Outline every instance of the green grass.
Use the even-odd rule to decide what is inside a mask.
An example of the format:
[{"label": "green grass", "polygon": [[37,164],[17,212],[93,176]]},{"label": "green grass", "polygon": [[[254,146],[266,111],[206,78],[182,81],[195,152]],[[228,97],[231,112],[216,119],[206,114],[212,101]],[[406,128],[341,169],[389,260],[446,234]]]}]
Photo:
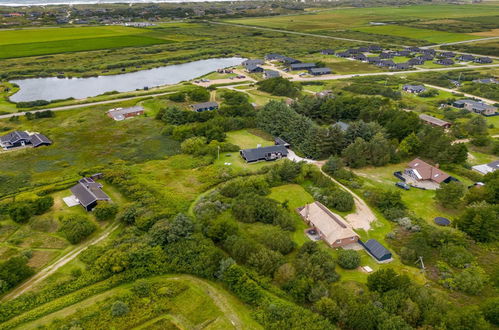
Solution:
[{"label": "green grass", "polygon": [[459,33],[454,33],[424,29],[393,25],[385,25],[383,26],[375,26],[354,28],[355,31],[394,36],[425,40],[432,43],[438,43],[462,41],[476,39],[476,36]]},{"label": "green grass", "polygon": [[3,45],[0,48],[0,58],[13,58],[40,55],[56,54],[60,53],[86,51],[130,47],[137,47],[148,46],[158,44],[170,43],[173,41],[149,37],[146,35],[125,35],[119,36],[92,38],[76,39],[41,42],[25,43],[21,44]]},{"label": "green grass", "polygon": [[263,146],[267,146],[274,145],[274,143],[269,137],[263,138],[262,136],[264,133],[260,131],[255,131],[258,135],[253,134],[250,130],[239,130],[237,131],[232,131],[227,133],[227,142],[237,145],[242,149],[255,148],[259,145]]}]

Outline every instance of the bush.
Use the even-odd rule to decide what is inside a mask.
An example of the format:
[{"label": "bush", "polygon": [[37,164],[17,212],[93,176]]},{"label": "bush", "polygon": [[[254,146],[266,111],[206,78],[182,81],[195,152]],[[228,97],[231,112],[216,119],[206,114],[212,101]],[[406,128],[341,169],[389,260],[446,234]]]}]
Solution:
[{"label": "bush", "polygon": [[32,202],[34,213],[36,215],[40,215],[44,213],[50,209],[53,205],[54,201],[53,197],[49,196],[45,196],[37,199]]},{"label": "bush", "polygon": [[127,304],[125,302],[121,301],[118,300],[113,303],[111,307],[111,312],[112,316],[117,317],[123,316],[127,314],[129,312],[129,308]]},{"label": "bush", "polygon": [[205,102],[209,101],[210,97],[210,95],[209,91],[204,88],[200,87],[198,87],[191,90],[187,93],[191,101],[201,102]]},{"label": "bush", "polygon": [[444,260],[451,265],[455,267],[463,268],[472,262],[474,258],[472,254],[463,246],[457,246],[452,244],[448,244],[442,247],[441,253]]},{"label": "bush", "polygon": [[66,238],[70,243],[75,244],[79,243],[87,237],[96,230],[96,225],[92,222],[85,216],[74,215],[67,218],[63,219],[62,224],[59,230]]},{"label": "bush", "polygon": [[342,268],[347,269],[356,269],[360,264],[360,257],[359,253],[354,250],[343,250],[343,249],[339,251],[339,253],[337,262]]},{"label": "bush", "polygon": [[259,90],[275,95],[279,96],[296,97],[299,93],[301,86],[281,77],[272,78],[268,79],[258,82],[258,90]]},{"label": "bush", "polygon": [[116,215],[118,212],[118,207],[116,204],[106,203],[99,203],[94,209],[93,211],[97,220],[102,221],[114,219]]},{"label": "bush", "polygon": [[171,101],[178,102],[185,102],[186,98],[186,97],[185,93],[181,92],[177,92],[177,93],[172,94],[168,97]]}]

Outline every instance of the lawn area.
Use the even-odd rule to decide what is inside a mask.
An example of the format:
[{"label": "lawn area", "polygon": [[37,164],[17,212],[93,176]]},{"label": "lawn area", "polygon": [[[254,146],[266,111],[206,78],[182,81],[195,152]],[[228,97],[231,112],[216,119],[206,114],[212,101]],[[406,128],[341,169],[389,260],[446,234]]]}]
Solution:
[{"label": "lawn area", "polygon": [[274,140],[273,142],[272,137],[261,131],[257,130],[248,130],[244,130],[232,131],[227,133],[227,142],[237,145],[242,149],[255,148],[259,145],[264,146],[269,146],[274,145]]},{"label": "lawn area", "polygon": [[353,30],[357,31],[377,34],[411,38],[425,40],[432,43],[439,43],[463,41],[476,39],[476,36],[466,34],[432,30],[415,28],[403,26],[391,25],[385,25],[383,26],[357,27]]},{"label": "lawn area", "polygon": [[285,97],[275,96],[265,92],[257,90],[258,89],[249,89],[245,91],[249,94],[250,98],[250,102],[255,103],[260,106],[262,106],[268,103],[269,101],[274,100],[283,100],[287,98]]},{"label": "lawn area", "polygon": [[282,185],[284,186],[273,187],[269,196],[271,198],[281,203],[287,201],[288,201],[288,205],[293,214],[293,218],[295,219],[296,231],[292,235],[293,241],[299,246],[308,241],[308,238],[303,231],[309,227],[303,220],[295,211],[299,207],[301,207],[307,204],[314,202],[314,199],[302,186],[295,184]]},{"label": "lawn area", "polygon": [[488,125],[492,124],[494,126],[493,128],[489,128],[489,132],[491,135],[495,135],[499,134],[499,116],[493,116],[491,117],[485,117],[486,120]]},{"label": "lawn area", "polygon": [[[434,201],[435,191],[429,190],[424,190],[412,188],[408,191],[396,188],[394,184],[399,181],[393,174],[396,171],[404,170],[406,163],[402,163],[378,167],[370,167],[354,170],[356,174],[366,179],[366,186],[382,188],[383,189],[398,189],[401,193],[403,202],[407,205],[408,209],[412,211],[415,215],[424,219],[430,224],[434,224],[433,219],[438,216],[442,216],[452,218],[460,214],[460,210],[455,210],[445,209],[441,207]],[[448,173],[458,178],[458,179],[466,185],[471,184],[470,180]]]},{"label": "lawn area", "polygon": [[162,35],[159,31],[121,26],[101,26],[99,27],[46,28],[40,29],[24,29],[18,30],[0,31],[0,58],[8,58],[71,52],[128,47],[136,47],[175,42]]}]

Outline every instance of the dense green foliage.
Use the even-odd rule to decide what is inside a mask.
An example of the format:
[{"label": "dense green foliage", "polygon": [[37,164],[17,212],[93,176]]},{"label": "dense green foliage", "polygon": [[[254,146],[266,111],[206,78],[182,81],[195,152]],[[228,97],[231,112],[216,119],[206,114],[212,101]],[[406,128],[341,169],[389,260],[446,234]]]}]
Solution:
[{"label": "dense green foliage", "polygon": [[70,216],[63,219],[61,226],[59,230],[66,238],[70,243],[75,244],[79,243],[87,237],[96,230],[96,225],[90,220],[86,216],[75,215],[74,216]]},{"label": "dense green foliage", "polygon": [[277,78],[272,78],[268,79],[258,82],[258,89],[265,92],[269,93],[273,95],[290,97],[292,98],[298,96],[301,85],[296,84],[284,78],[280,77],[275,77]]}]

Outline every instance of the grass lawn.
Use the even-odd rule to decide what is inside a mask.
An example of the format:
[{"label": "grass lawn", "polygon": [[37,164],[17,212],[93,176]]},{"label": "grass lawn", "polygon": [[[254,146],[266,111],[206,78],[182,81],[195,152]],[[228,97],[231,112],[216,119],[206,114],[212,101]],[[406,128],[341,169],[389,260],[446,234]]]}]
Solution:
[{"label": "grass lawn", "polygon": [[273,141],[271,136],[266,136],[266,133],[258,130],[254,130],[250,131],[251,130],[244,130],[232,131],[227,133],[227,142],[237,145],[242,149],[255,148],[259,145],[263,146],[261,147],[274,145],[274,141]]},{"label": "grass lawn", "polygon": [[488,125],[492,124],[494,126],[493,128],[489,128],[489,132],[491,135],[495,135],[499,134],[499,116],[493,116],[491,117],[485,117],[486,120]]},{"label": "grass lawn", "polygon": [[272,188],[271,193],[269,197],[279,202],[283,202],[288,201],[288,205],[293,214],[293,218],[295,219],[296,230],[292,235],[293,240],[299,247],[310,239],[305,235],[304,231],[309,227],[303,220],[295,211],[297,208],[313,202],[314,202],[314,198],[301,186],[296,184],[290,184]]},{"label": "grass lawn", "polygon": [[272,100],[281,100],[286,99],[285,97],[275,96],[265,92],[257,90],[258,89],[249,89],[245,91],[249,94],[250,98],[249,97],[250,102],[255,103],[260,106],[262,106]]},{"label": "grass lawn", "polygon": [[415,28],[403,26],[391,25],[386,25],[382,26],[376,26],[353,28],[357,31],[385,35],[404,37],[409,37],[415,39],[425,40],[432,43],[456,42],[459,41],[472,40],[478,38],[475,36],[466,34],[432,30]]}]

